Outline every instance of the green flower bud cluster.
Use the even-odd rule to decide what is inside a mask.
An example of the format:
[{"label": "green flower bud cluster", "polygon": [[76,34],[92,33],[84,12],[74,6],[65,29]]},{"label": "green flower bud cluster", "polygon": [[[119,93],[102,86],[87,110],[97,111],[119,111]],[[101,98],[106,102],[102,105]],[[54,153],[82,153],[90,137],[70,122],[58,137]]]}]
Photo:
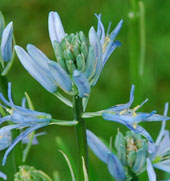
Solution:
[{"label": "green flower bud cluster", "polygon": [[19,167],[19,172],[16,173],[14,177],[14,181],[52,181],[52,179],[47,175],[43,172],[39,170],[37,170],[33,167],[27,166],[28,165],[24,165]]},{"label": "green flower bud cluster", "polygon": [[84,71],[85,69],[85,65],[88,54],[88,42],[83,32],[81,31],[78,33],[74,34],[72,33],[68,35],[66,35],[60,43],[56,41],[55,41],[54,45],[55,55],[58,63],[70,74],[72,74],[75,69],[77,69],[81,71]]},{"label": "green flower bud cluster", "polygon": [[138,175],[139,174],[144,170],[145,166],[146,159],[147,155],[148,145],[146,140],[141,137],[142,136],[131,131],[126,132],[126,136],[124,136],[119,130],[115,140],[115,147],[117,151],[117,155],[120,160],[121,160],[122,164],[131,170],[136,174]]}]

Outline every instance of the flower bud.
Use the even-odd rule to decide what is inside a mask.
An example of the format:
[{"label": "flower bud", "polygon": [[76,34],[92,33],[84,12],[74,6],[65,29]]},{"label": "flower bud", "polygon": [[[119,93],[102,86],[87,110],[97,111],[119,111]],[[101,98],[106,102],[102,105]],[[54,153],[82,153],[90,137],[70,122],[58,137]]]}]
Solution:
[{"label": "flower bud", "polygon": [[37,170],[33,167],[28,166],[26,165],[22,165],[24,166],[19,166],[19,172],[16,173],[14,177],[14,181],[20,181],[35,180],[51,181],[53,180],[46,174],[42,171],[41,170]]},{"label": "flower bud", "polygon": [[68,70],[68,71],[71,75],[76,68],[74,63],[73,60],[66,60],[66,66]]},{"label": "flower bud", "polygon": [[88,45],[87,40],[83,32],[78,32],[80,33],[66,35],[62,40],[61,42],[57,42],[57,40],[54,44],[55,53],[57,61],[68,73],[72,74],[75,69],[76,69],[82,72],[85,71],[86,67],[87,58],[89,53],[89,49]]},{"label": "flower bud", "polygon": [[62,68],[66,69],[66,67],[64,59],[60,57],[57,57],[57,61],[62,67]]},{"label": "flower bud", "polygon": [[78,70],[83,71],[85,68],[85,62],[84,55],[82,54],[80,54],[76,57],[76,61]]},{"label": "flower bud", "polygon": [[74,58],[72,53],[69,49],[65,49],[67,50],[64,50],[64,58],[67,60],[74,60]]},{"label": "flower bud", "polygon": [[81,51],[85,58],[87,58],[88,53],[88,49],[86,44],[83,42],[81,45]]},{"label": "flower bud", "polygon": [[132,171],[136,174],[138,174],[143,171],[145,164],[147,153],[147,148],[148,146],[146,140],[141,137],[142,136],[131,131],[128,131],[125,137],[119,130],[115,140],[115,147],[117,151],[118,158],[120,159],[123,165],[128,167],[132,169]]}]

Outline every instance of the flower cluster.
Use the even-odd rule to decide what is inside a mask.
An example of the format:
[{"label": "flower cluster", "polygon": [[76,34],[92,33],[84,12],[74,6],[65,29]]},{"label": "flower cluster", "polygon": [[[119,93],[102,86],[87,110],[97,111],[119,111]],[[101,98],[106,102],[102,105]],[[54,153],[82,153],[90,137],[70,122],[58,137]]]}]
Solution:
[{"label": "flower cluster", "polygon": [[57,87],[59,87],[67,93],[73,95],[79,95],[79,97],[87,97],[90,92],[90,87],[95,85],[107,60],[116,47],[120,46],[120,41],[114,41],[121,28],[123,20],[121,20],[114,30],[110,34],[110,25],[106,33],[103,25],[101,21],[101,15],[96,15],[98,22],[97,33],[92,26],[89,31],[89,39],[86,38],[83,32],[81,32],[74,34],[66,34],[65,32],[59,16],[57,12],[50,12],[48,21],[49,33],[51,41],[55,54],[57,61],[52,61],[40,50],[31,44],[27,45],[28,54],[24,49],[19,46],[14,46],[19,59],[28,72],[47,90],[52,93],[57,93]]}]

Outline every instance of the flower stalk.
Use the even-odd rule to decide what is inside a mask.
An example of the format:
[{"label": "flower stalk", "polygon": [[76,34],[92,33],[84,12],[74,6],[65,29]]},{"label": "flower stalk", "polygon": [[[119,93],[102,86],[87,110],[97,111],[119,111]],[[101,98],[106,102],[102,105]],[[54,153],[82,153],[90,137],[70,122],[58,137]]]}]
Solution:
[{"label": "flower stalk", "polygon": [[[129,19],[129,49],[130,61],[131,83],[135,84],[136,88],[137,96],[138,97],[142,98],[142,94],[143,76],[144,69],[145,53],[145,11],[143,2],[140,0],[130,0],[130,4],[131,10],[130,10],[128,15]],[[141,100],[138,99],[136,102],[138,104]]]},{"label": "flower stalk", "polygon": [[83,109],[82,104],[82,98],[81,98],[78,96],[74,96],[73,100],[73,104],[74,120],[78,121],[78,125],[77,123],[76,128],[77,141],[78,147],[78,180],[80,181],[84,180],[83,168],[82,157],[84,158],[85,165],[88,171],[88,149],[87,144],[86,129],[85,120],[81,117]]}]

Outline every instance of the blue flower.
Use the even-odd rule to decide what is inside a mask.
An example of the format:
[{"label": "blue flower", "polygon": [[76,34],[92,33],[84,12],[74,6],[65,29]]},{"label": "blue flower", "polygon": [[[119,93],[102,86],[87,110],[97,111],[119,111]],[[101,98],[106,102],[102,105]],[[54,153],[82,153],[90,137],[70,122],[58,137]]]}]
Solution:
[{"label": "blue flower", "polygon": [[1,92],[0,95],[0,99],[6,106],[0,105],[5,108],[5,109],[10,115],[0,118],[0,124],[2,124],[2,123],[10,120],[13,124],[0,128],[0,135],[2,134],[6,134],[10,131],[14,129],[21,129],[23,130],[20,135],[15,138],[7,149],[3,158],[3,164],[2,162],[3,166],[6,162],[7,157],[10,152],[15,146],[19,141],[21,141],[31,133],[36,130],[45,126],[47,126],[52,118],[50,114],[39,112],[27,109],[23,106],[24,107],[16,106],[13,102],[11,92],[11,83],[8,83],[8,95],[9,101],[5,99]]},{"label": "blue flower", "polygon": [[81,32],[74,34],[66,34],[59,16],[57,12],[49,12],[48,24],[49,34],[54,51],[56,56],[57,62],[49,60],[47,56],[42,53],[39,49],[32,45],[28,45],[27,48],[28,54],[25,50],[18,46],[15,46],[16,54],[17,52],[18,57],[25,68],[45,89],[52,93],[56,93],[58,86],[62,89],[67,93],[73,95],[78,95],[81,97],[85,97],[89,96],[90,92],[90,87],[95,85],[107,60],[116,47],[120,46],[120,42],[114,41],[121,28],[123,20],[121,20],[114,30],[109,34],[110,26],[109,27],[107,33],[105,33],[104,27],[101,21],[101,15],[96,16],[98,20],[98,24],[97,33],[92,26],[89,31],[89,39],[86,38],[83,32]]},{"label": "blue flower", "polygon": [[107,164],[108,168],[108,169],[110,173],[113,177],[114,178],[118,181],[122,181],[126,179],[126,175],[123,166],[120,161],[117,157],[118,156],[114,155],[101,141],[90,131],[88,130],[86,131],[87,135],[87,141],[88,145],[98,158],[106,164]]},{"label": "blue flower", "polygon": [[[162,121],[162,126],[160,132],[156,141],[156,142],[149,145],[149,150],[150,154],[148,160],[150,161],[148,161],[150,165],[148,169],[147,168],[148,174],[148,176],[151,169],[153,170],[152,172],[154,176],[154,172],[153,167],[157,168],[158,169],[162,170],[169,173],[170,171],[170,138],[169,131],[167,130],[165,130],[166,125],[166,121]],[[167,116],[168,108],[168,103],[166,103],[165,106],[164,116]]]},{"label": "blue flower", "polygon": [[135,132],[140,134],[144,136],[151,142],[153,142],[153,140],[149,133],[142,127],[137,124],[144,121],[148,122],[149,121],[165,121],[169,119],[170,119],[169,117],[160,115],[159,114],[155,114],[156,112],[157,111],[153,111],[150,113],[136,112],[137,110],[143,106],[143,104],[147,102],[149,100],[147,99],[141,103],[142,104],[135,107],[136,108],[130,109],[134,99],[134,86],[133,84],[131,90],[130,95],[130,99],[128,103],[114,106],[108,109],[103,112],[103,117],[105,120],[114,121],[120,123],[124,125],[128,128]]}]

